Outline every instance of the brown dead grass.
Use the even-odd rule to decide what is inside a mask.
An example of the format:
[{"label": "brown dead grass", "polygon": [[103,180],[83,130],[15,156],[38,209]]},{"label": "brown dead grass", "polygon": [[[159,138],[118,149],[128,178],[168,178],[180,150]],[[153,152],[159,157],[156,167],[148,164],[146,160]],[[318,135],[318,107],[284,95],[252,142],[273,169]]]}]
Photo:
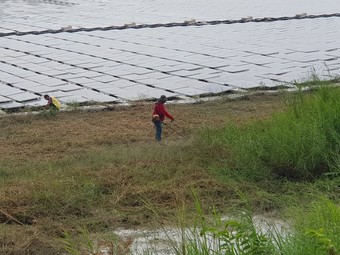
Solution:
[{"label": "brown dead grass", "polygon": [[[138,104],[128,107],[116,107],[110,111],[94,112],[61,112],[56,117],[41,116],[9,116],[0,118],[0,165],[12,167],[14,171],[23,171],[28,164],[54,163],[72,156],[85,157],[93,151],[99,153],[113,147],[128,148],[130,153],[137,153],[128,161],[121,165],[118,157],[117,162],[107,163],[97,169],[92,169],[85,164],[75,165],[75,169],[65,172],[49,172],[38,168],[33,177],[21,179],[15,182],[2,181],[7,187],[0,187],[0,208],[14,217],[22,219],[26,217],[32,225],[23,227],[14,224],[5,226],[6,232],[0,238],[3,248],[0,252],[7,254],[17,254],[18,250],[25,254],[38,254],[42,248],[42,254],[60,254],[60,248],[52,246],[49,241],[63,235],[64,230],[73,231],[76,226],[83,226],[95,231],[107,230],[119,226],[145,226],[157,221],[150,207],[156,208],[163,223],[177,213],[178,208],[183,202],[189,205],[192,200],[190,193],[192,188],[197,189],[203,204],[213,204],[222,207],[235,195],[231,188],[225,186],[206,172],[204,165],[196,164],[194,158],[180,158],[171,165],[167,157],[159,158],[141,157],[140,154],[149,147],[159,146],[159,151],[163,150],[169,154],[180,154],[177,148],[179,141],[184,148],[190,139],[191,134],[204,127],[220,127],[229,121],[241,125],[255,119],[266,118],[283,107],[284,94],[257,94],[238,101],[223,100],[184,105],[167,104],[167,109],[176,117],[172,127],[185,136],[181,137],[165,125],[163,146],[154,143],[154,128],[150,119],[153,103]],[[90,201],[94,206],[88,208],[64,207],[63,189],[72,188],[83,179],[93,181],[104,195],[103,201]],[[38,203],[30,197],[32,189],[44,195],[44,190],[54,191],[54,203],[60,203],[61,211],[39,211],[32,203]],[[161,171],[163,164],[167,164],[167,170]],[[20,229],[20,235],[16,235],[14,229]],[[69,200],[75,199],[71,193]],[[43,178],[49,178],[47,182]],[[31,235],[32,230],[35,234]]]},{"label": "brown dead grass", "polygon": [[[92,112],[62,112],[55,117],[37,116],[6,117],[0,118],[1,142],[0,153],[2,160],[25,160],[33,158],[41,160],[48,160],[54,158],[60,158],[70,154],[88,150],[90,148],[116,144],[151,143],[154,139],[153,125],[150,120],[153,104],[137,104],[129,107],[115,107],[112,111]],[[198,103],[200,104],[176,105],[168,104],[167,108],[175,117],[175,121],[172,126],[175,130],[187,135],[201,127],[218,127],[229,121],[242,123],[257,119],[265,118],[282,107],[282,95],[274,94],[257,94],[241,100],[229,101],[224,100]],[[166,140],[178,140],[178,134],[165,127],[164,136]]]}]

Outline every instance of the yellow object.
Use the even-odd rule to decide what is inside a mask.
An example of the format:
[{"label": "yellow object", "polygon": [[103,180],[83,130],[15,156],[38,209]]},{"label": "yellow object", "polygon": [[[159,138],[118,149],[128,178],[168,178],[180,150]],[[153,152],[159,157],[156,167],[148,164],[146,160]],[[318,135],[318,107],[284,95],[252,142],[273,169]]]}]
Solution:
[{"label": "yellow object", "polygon": [[52,96],[51,99],[52,97],[52,104],[59,110],[61,108],[61,104],[60,103],[56,98]]}]

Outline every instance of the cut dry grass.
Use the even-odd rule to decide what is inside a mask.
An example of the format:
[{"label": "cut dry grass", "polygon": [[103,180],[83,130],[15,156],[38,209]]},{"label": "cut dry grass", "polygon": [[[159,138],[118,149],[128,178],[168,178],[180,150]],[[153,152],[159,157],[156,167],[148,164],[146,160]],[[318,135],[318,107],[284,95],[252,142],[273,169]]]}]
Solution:
[{"label": "cut dry grass", "polygon": [[[2,155],[2,160],[29,159],[50,160],[74,153],[79,153],[95,147],[102,147],[107,145],[149,143],[154,140],[153,124],[150,120],[153,104],[140,104],[129,107],[118,107],[112,111],[94,112],[69,112],[61,113],[54,117],[42,115],[38,116],[20,116],[0,118],[1,140],[0,154]],[[172,126],[182,133],[188,135],[197,128],[205,126],[213,126],[217,127],[223,125],[226,121],[231,120],[238,122],[242,122],[267,116],[280,107],[282,103],[282,96],[276,95],[258,95],[239,101],[225,101],[209,102],[193,105],[167,105],[168,109],[177,119]],[[165,128],[165,134],[166,140],[177,140],[179,136],[170,130]]]}]

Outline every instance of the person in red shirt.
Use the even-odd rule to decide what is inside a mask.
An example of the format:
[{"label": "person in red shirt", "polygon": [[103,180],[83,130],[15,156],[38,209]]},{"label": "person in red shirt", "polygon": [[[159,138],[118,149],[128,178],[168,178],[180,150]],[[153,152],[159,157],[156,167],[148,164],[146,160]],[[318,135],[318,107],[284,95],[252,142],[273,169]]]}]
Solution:
[{"label": "person in red shirt", "polygon": [[174,122],[174,117],[169,113],[167,111],[164,105],[164,104],[167,100],[166,96],[164,95],[162,95],[155,104],[153,113],[152,120],[156,128],[156,141],[160,142],[161,141],[162,131],[162,125],[165,118],[166,117],[170,119],[172,123],[173,120]]}]

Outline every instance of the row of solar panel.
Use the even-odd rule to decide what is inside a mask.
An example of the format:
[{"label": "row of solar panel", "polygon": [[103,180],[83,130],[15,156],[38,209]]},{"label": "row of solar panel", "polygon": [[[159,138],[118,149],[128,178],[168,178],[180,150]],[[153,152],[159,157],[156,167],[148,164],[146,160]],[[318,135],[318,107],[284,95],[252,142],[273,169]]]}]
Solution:
[{"label": "row of solar panel", "polygon": [[[24,95],[11,98],[0,91],[2,96],[17,103],[26,98],[40,96],[45,93],[55,92],[66,101],[109,101],[149,99],[166,93],[170,96],[183,95],[190,96],[224,92],[240,88],[247,89],[261,86],[270,87],[282,86],[282,82],[286,84],[302,75],[307,75],[312,68],[328,75],[339,72],[340,52],[338,45],[339,32],[331,33],[339,23],[339,19],[332,18],[317,21],[305,20],[298,23],[290,22],[284,24],[253,24],[230,26],[224,25],[205,27],[198,27],[113,31],[105,31],[35,35],[2,37],[0,43],[0,54],[3,56],[0,61],[0,79],[6,86],[18,89]],[[304,25],[315,29],[305,30]],[[303,44],[308,39],[308,47]],[[288,37],[289,39],[276,41]],[[324,63],[328,64],[326,69]]]}]

